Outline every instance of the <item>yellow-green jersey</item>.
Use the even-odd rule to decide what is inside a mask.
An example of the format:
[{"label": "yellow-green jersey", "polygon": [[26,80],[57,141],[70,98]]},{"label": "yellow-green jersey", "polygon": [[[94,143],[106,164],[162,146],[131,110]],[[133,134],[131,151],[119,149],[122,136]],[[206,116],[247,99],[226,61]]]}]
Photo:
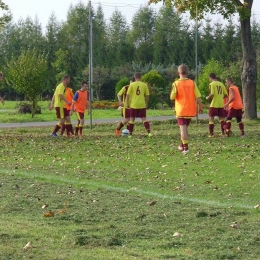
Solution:
[{"label": "yellow-green jersey", "polygon": [[56,88],[54,95],[55,97],[54,103],[54,107],[58,107],[65,108],[66,106],[66,105],[65,101],[61,100],[59,96],[60,94],[65,95],[66,87],[62,84],[64,83],[60,83]]},{"label": "yellow-green jersey", "polygon": [[210,89],[210,94],[212,94],[213,95],[212,100],[210,106],[210,107],[219,108],[223,108],[224,106],[224,100],[223,102],[224,96],[227,96],[227,92],[226,88],[223,83],[222,83],[218,81],[214,81],[212,82],[211,82],[209,87]]},{"label": "yellow-green jersey", "polygon": [[125,101],[126,101],[127,89],[128,91],[129,85],[127,85],[123,87],[118,93],[118,95],[123,97],[122,101],[124,105],[124,108],[127,108],[127,105]]},{"label": "yellow-green jersey", "polygon": [[139,109],[147,108],[146,107],[146,96],[149,96],[149,90],[147,84],[144,83],[140,81],[136,81],[131,83],[127,91],[127,95],[129,95],[130,103],[130,108]]}]

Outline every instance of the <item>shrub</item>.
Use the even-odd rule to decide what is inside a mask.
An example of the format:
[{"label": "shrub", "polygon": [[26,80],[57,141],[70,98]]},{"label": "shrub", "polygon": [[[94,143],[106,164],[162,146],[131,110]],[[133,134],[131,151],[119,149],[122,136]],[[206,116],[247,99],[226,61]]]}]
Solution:
[{"label": "shrub", "polygon": [[[17,104],[15,108],[18,109],[18,113],[23,114],[32,114],[32,104],[31,104],[27,102],[21,102]],[[41,108],[38,104],[35,111],[35,114],[41,114]]]}]

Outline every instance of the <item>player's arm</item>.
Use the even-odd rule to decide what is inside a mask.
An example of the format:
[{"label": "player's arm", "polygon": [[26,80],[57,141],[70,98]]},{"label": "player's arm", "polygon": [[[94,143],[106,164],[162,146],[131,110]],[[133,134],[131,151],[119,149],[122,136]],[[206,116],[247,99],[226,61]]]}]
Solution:
[{"label": "player's arm", "polygon": [[132,85],[130,85],[127,91],[125,102],[126,102],[126,107],[129,108],[130,108],[130,102],[131,88],[132,90],[131,86]]},{"label": "player's arm", "polygon": [[196,84],[194,82],[195,86],[195,94],[196,100],[198,107],[199,113],[203,113],[203,107],[201,99],[201,94]]},{"label": "player's arm", "polygon": [[55,93],[52,98],[51,103],[49,107],[50,112],[52,109],[53,109],[55,100]]},{"label": "player's arm", "polygon": [[230,88],[229,91],[230,95],[229,96],[228,102],[225,104],[224,105],[225,110],[231,102],[232,103],[235,99],[235,94],[234,90]]},{"label": "player's arm", "polygon": [[76,92],[73,98],[71,108],[70,114],[71,116],[74,111],[75,113],[75,107],[74,109],[75,105],[76,100],[77,102],[78,96],[78,92]]},{"label": "player's arm", "polygon": [[0,100],[4,106],[5,103],[4,99],[0,96]]},{"label": "player's arm", "polygon": [[211,100],[214,96],[213,90],[211,85],[209,85],[209,89],[210,93],[209,94],[206,98],[206,100]]},{"label": "player's arm", "polygon": [[170,99],[173,100],[176,98],[177,92],[177,87],[175,83],[173,83],[172,88],[170,95]]},{"label": "player's arm", "polygon": [[67,105],[71,105],[71,102],[68,101],[63,94],[60,94],[58,95],[60,99],[64,101]]}]

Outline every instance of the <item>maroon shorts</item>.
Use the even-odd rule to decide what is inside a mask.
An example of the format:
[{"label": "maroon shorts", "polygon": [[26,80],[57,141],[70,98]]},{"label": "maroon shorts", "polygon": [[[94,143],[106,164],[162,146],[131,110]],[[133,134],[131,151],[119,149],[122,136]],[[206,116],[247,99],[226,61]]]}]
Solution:
[{"label": "maroon shorts", "polygon": [[65,117],[69,117],[70,115],[70,109],[69,111],[66,107],[65,110]]},{"label": "maroon shorts", "polygon": [[242,109],[237,109],[231,108],[228,110],[228,114],[227,117],[230,118],[242,118],[243,113]]},{"label": "maroon shorts", "polygon": [[66,108],[56,107],[55,106],[56,113],[56,117],[59,119],[64,119],[66,117],[66,113],[67,109]]},{"label": "maroon shorts", "polygon": [[191,120],[190,118],[184,118],[178,117],[177,120],[178,125],[187,125],[188,126],[190,124]]},{"label": "maroon shorts", "polygon": [[84,113],[80,112],[76,112],[76,117],[77,115],[78,120],[83,119],[84,119]]},{"label": "maroon shorts", "polygon": [[130,109],[124,108],[122,110],[122,117],[126,118],[130,118]]},{"label": "maroon shorts", "polygon": [[229,112],[225,109],[223,109],[223,116],[226,117],[227,117],[228,113]]},{"label": "maroon shorts", "polygon": [[133,118],[141,118],[146,117],[146,108],[138,109],[130,108],[130,117]]},{"label": "maroon shorts", "polygon": [[218,108],[210,107],[209,112],[209,116],[212,117],[216,116],[220,117],[224,117],[223,110],[225,109],[221,108]]}]

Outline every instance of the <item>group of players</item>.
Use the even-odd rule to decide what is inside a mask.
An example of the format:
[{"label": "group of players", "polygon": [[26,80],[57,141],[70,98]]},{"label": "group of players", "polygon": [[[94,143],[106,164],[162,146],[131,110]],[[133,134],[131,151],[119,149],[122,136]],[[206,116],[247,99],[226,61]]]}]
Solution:
[{"label": "group of players", "polygon": [[[238,88],[234,83],[232,78],[227,78],[226,83],[228,90],[228,92],[225,86],[217,77],[213,72],[209,76],[209,95],[205,98],[211,101],[209,112],[209,136],[210,138],[214,137],[214,118],[218,117],[221,127],[222,137],[227,136],[228,138],[231,134],[231,122],[232,118],[236,118],[241,133],[241,137],[245,137],[244,126],[242,121],[243,105],[240,93]],[[175,111],[178,124],[180,128],[181,140],[180,144],[178,148],[183,154],[187,154],[189,152],[188,143],[188,127],[192,117],[196,116],[198,112],[203,113],[203,111],[200,92],[194,81],[188,78],[188,67],[182,63],[178,68],[179,79],[174,82],[170,94],[170,99],[175,101]],[[133,132],[135,118],[140,117],[148,133],[149,138],[151,136],[149,123],[146,119],[146,108],[148,107],[149,95],[149,91],[148,86],[141,81],[141,73],[136,73],[130,83],[130,85],[124,86],[117,94],[120,105],[122,108],[123,121],[119,123],[115,131],[117,136],[121,135],[120,131],[126,124],[129,131],[129,137],[131,137]]]}]

